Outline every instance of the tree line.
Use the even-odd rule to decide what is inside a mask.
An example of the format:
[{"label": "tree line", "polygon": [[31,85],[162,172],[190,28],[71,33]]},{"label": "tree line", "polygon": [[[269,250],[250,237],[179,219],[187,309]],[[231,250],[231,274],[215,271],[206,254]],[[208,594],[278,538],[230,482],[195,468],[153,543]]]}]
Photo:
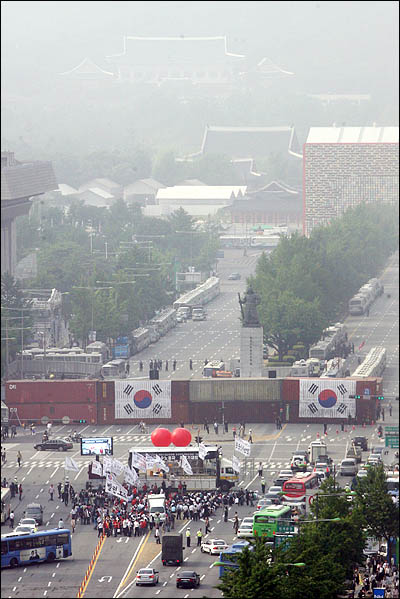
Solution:
[{"label": "tree line", "polygon": [[382,204],[362,204],[348,210],[342,218],[333,221],[330,225],[314,229],[309,238],[296,234],[281,239],[277,247],[270,255],[263,253],[257,264],[255,275],[248,280],[260,296],[259,317],[264,329],[264,342],[276,350],[281,361],[295,343],[302,342],[307,349],[320,338],[324,328],[346,316],[348,301],[369,278],[379,275],[388,257],[398,247],[398,207]]},{"label": "tree line", "polygon": [[63,307],[65,318],[69,320],[69,328],[75,339],[85,345],[90,330],[97,330],[97,339],[103,341],[127,334],[154,316],[155,312],[173,303],[176,296],[176,273],[187,272],[189,266],[207,275],[215,268],[216,254],[218,247],[218,225],[212,220],[199,228],[189,214],[181,209],[170,215],[166,220],[142,216],[138,205],[128,206],[121,199],[108,209],[85,206],[81,201],[74,202],[67,211],[57,207],[36,205],[29,216],[18,219],[18,236],[20,257],[28,252],[30,248],[37,247],[37,277],[24,283],[24,288],[48,289],[55,288],[63,293]]},{"label": "tree line", "polygon": [[218,587],[226,599],[300,599],[315,597],[322,599],[335,599],[343,594],[353,578],[354,568],[361,566],[365,560],[363,553],[367,537],[387,540],[389,550],[389,563],[391,552],[391,538],[398,536],[399,512],[388,492],[384,467],[380,465],[369,469],[367,477],[359,479],[352,494],[342,489],[332,477],[323,482],[318,492],[320,497],[312,503],[309,514],[299,520],[298,533],[286,539],[284,543],[272,549],[266,543],[266,538],[258,538],[250,541],[251,549],[245,548],[237,559],[238,568],[227,569]]}]

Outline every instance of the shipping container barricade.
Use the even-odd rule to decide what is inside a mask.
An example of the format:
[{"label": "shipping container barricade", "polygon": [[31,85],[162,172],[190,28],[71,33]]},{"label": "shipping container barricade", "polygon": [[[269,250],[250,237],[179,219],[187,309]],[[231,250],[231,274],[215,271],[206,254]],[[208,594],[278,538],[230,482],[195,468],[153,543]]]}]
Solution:
[{"label": "shipping container barricade", "polygon": [[86,572],[85,576],[82,582],[77,595],[77,599],[83,597],[86,589],[89,582],[94,569],[95,564],[96,564],[99,553],[104,543],[106,538],[106,534],[104,532],[102,536],[99,540],[96,547],[88,568]]}]

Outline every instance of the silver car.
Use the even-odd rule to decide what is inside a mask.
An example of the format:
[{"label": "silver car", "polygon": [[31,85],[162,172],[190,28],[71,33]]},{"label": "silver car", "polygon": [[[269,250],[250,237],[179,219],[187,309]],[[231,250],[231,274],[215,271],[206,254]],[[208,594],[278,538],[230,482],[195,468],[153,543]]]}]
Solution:
[{"label": "silver car", "polygon": [[147,585],[157,585],[159,581],[159,572],[152,568],[142,568],[137,572],[136,581],[136,586]]}]

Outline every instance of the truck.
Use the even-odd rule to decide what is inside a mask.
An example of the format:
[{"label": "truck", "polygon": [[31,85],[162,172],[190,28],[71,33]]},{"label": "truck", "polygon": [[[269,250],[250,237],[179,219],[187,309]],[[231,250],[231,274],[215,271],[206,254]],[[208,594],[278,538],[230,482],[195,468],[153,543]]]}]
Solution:
[{"label": "truck", "polygon": [[162,535],[162,546],[161,559],[163,566],[170,565],[176,566],[180,566],[183,562],[183,537],[181,533],[177,534],[166,534]]},{"label": "truck", "polygon": [[318,460],[319,456],[328,454],[326,444],[322,442],[319,440],[310,443],[308,450],[309,450],[309,457],[310,463],[314,464]]},{"label": "truck", "polygon": [[161,522],[164,522],[166,517],[165,504],[165,494],[151,494],[148,496],[149,512],[149,516],[158,516]]}]

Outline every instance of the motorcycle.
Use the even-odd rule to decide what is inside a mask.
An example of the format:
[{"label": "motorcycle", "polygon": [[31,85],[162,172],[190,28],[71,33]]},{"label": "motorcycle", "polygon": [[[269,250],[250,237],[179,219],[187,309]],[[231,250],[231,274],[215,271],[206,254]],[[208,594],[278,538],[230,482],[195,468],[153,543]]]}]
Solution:
[{"label": "motorcycle", "polygon": [[79,433],[74,433],[65,438],[65,440],[69,442],[75,443],[79,443],[82,437],[81,436]]}]

